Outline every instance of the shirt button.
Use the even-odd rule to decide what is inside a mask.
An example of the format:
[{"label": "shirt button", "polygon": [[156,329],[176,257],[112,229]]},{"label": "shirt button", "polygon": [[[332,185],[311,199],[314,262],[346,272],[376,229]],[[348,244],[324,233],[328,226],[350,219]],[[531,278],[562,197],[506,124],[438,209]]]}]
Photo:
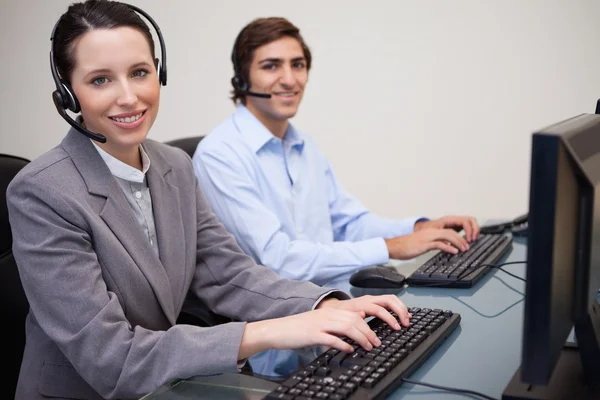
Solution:
[{"label": "shirt button", "polygon": [[136,191],[138,192],[135,192],[135,196],[138,200],[139,199],[143,196],[142,195],[140,191]]}]

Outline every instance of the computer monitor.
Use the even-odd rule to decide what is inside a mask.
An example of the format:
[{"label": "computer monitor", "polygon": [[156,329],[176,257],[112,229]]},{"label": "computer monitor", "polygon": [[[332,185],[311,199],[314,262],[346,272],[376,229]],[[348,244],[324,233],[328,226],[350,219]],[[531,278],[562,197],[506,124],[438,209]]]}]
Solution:
[{"label": "computer monitor", "polygon": [[[600,309],[597,292],[600,287],[600,114],[582,114],[540,130],[532,135],[526,286],[521,365],[503,394],[503,399],[596,398],[600,376]],[[567,339],[574,327],[576,346],[565,346]]]}]

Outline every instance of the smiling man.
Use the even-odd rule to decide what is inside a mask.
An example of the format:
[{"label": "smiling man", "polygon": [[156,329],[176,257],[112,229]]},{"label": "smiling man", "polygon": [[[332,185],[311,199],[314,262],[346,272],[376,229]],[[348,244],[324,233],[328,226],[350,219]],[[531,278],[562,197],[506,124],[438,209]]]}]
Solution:
[{"label": "smiling man", "polygon": [[[240,32],[233,47],[232,58],[234,70],[232,99],[237,106],[236,111],[201,141],[193,157],[196,174],[213,211],[236,238],[243,250],[258,262],[269,267],[283,277],[325,284],[340,275],[394,259],[409,259],[434,248],[453,253],[466,250],[469,243],[477,238],[479,228],[474,217],[450,216],[434,220],[414,217],[401,220],[386,219],[369,212],[362,204],[344,190],[338,182],[329,163],[311,138],[291,125],[289,121],[297,112],[307,83],[312,61],[311,52],[296,27],[284,18],[262,18],[253,21]],[[455,229],[464,229],[465,237],[459,235]]]}]

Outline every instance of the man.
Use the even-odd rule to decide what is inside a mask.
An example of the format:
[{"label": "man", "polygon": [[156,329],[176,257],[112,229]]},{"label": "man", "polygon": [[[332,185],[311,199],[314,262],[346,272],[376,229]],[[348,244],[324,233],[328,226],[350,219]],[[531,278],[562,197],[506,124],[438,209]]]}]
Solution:
[{"label": "man", "polygon": [[[245,252],[283,277],[325,284],[340,275],[394,259],[410,259],[434,248],[453,253],[468,250],[468,242],[477,239],[479,228],[473,217],[451,216],[429,221],[425,218],[387,219],[374,215],[343,189],[337,180],[328,161],[312,140],[289,123],[298,110],[307,82],[312,59],[310,51],[296,27],[284,18],[262,18],[249,23],[238,35],[232,53],[234,71],[232,99],[237,105],[236,111],[201,141],[193,157],[194,167],[201,186],[214,211]],[[465,237],[460,236],[455,229],[464,229]]]}]

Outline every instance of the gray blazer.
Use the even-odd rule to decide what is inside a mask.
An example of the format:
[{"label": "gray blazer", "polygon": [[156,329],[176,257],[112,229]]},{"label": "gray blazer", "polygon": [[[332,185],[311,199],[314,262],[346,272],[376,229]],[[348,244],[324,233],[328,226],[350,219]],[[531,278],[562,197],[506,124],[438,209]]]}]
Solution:
[{"label": "gray blazer", "polygon": [[150,140],[143,143],[152,163],[147,177],[152,197],[160,258],[155,255],[118,184],[90,141],[72,129],[59,145],[24,168],[12,182],[7,191],[9,214],[14,240],[13,250],[25,291],[31,307],[26,324],[26,345],[17,388],[16,399],[41,399],[45,396],[74,399],[137,398],[176,378],[237,371],[237,357],[245,322],[233,322],[208,328],[175,324],[188,291],[210,309],[235,321],[253,321],[284,316],[309,310],[327,290],[309,283],[283,280],[266,267],[258,266],[240,250],[234,239],[214,216],[197,183],[190,158],[181,150]]}]

